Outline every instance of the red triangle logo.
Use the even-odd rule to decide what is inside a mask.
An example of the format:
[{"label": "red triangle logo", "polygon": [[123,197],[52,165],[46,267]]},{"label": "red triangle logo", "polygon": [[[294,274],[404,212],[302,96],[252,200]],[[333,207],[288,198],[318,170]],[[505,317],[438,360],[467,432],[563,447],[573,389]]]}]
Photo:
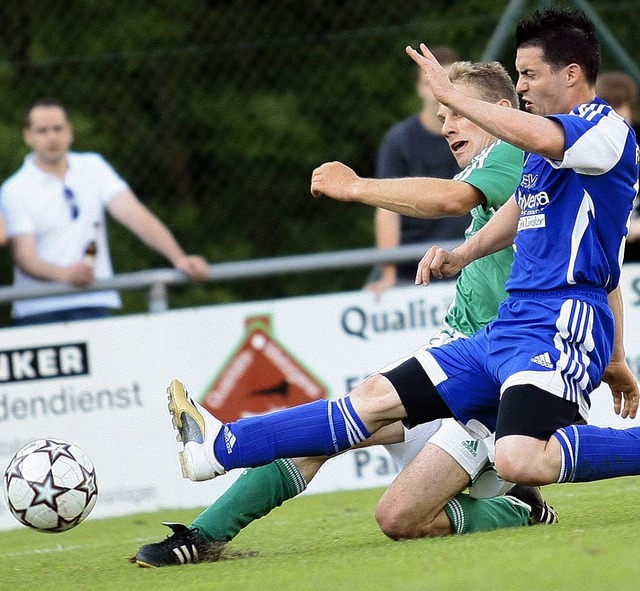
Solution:
[{"label": "red triangle logo", "polygon": [[327,397],[327,388],[306,369],[279,343],[272,337],[270,317],[265,316],[247,318],[246,323],[247,330],[243,341],[204,395],[203,405],[219,419],[224,422],[230,422],[242,417],[272,412]]}]

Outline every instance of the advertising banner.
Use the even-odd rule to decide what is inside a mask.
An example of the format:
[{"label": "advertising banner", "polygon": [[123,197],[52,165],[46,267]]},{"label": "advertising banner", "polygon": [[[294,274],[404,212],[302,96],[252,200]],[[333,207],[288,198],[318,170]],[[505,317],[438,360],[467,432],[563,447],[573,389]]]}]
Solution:
[{"label": "advertising banner", "polygon": [[[167,409],[166,387],[173,378],[180,379],[192,394],[225,422],[326,397],[335,398],[344,395],[369,374],[416,350],[438,329],[453,296],[453,282],[436,282],[432,286],[393,288],[377,301],[373,294],[363,291],[196,308],[89,321],[0,329],[0,467],[3,472],[16,450],[36,439],[52,437],[76,444],[88,454],[96,468],[100,496],[90,519],[174,507],[202,507],[213,501],[232,483],[239,470],[202,484],[182,479],[177,454],[179,448]],[[397,471],[383,447],[349,452],[325,465],[307,491],[315,492],[389,485]],[[623,274],[626,345],[629,362],[637,377],[640,371],[640,265],[628,265]],[[604,386],[594,393],[591,423],[612,426],[640,425],[640,419],[623,421],[612,412],[611,397]],[[0,501],[0,530],[19,526]]]}]

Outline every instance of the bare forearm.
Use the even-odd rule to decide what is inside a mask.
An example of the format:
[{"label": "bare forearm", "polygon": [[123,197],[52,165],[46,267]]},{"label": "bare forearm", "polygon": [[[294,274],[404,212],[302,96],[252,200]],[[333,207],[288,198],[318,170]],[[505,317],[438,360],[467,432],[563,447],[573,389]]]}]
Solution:
[{"label": "bare forearm", "polygon": [[92,284],[95,280],[94,268],[85,262],[79,261],[73,264],[62,266],[47,262],[38,255],[35,245],[35,238],[31,235],[23,235],[15,238],[12,242],[13,257],[16,264],[23,272],[35,278],[46,281],[65,282],[80,286]]},{"label": "bare forearm", "polygon": [[50,281],[69,281],[69,267],[50,263],[44,260],[38,253],[35,235],[29,234],[23,234],[11,239],[11,245],[12,255],[15,263],[23,272],[35,278]]},{"label": "bare forearm", "polygon": [[171,232],[159,218],[143,204],[136,197],[130,190],[126,190],[113,197],[108,206],[109,212],[121,223],[136,235],[143,243],[164,256],[174,265],[185,254]]},{"label": "bare forearm", "polygon": [[608,298],[609,304],[615,319],[615,329],[614,344],[612,360],[617,361],[624,361],[625,357],[624,340],[624,308],[621,290],[619,286],[610,293]]},{"label": "bare forearm", "polygon": [[425,45],[421,43],[419,52],[410,47],[406,48],[408,54],[428,77],[431,89],[438,101],[456,112],[472,121],[490,134],[526,151],[533,152],[554,160],[562,160],[565,144],[564,131],[561,125],[550,119],[508,107],[490,103],[468,96],[456,89],[449,79],[446,72]]},{"label": "bare forearm", "polygon": [[563,159],[565,142],[564,132],[560,124],[548,119],[519,110],[471,98],[455,90],[451,95],[448,106],[453,110],[463,115],[494,136],[526,151],[536,153],[555,160]]},{"label": "bare forearm", "polygon": [[477,233],[453,251],[462,258],[464,267],[472,261],[502,250],[512,244],[515,237],[520,213],[520,208],[513,197],[501,207],[487,224]]},{"label": "bare forearm", "polygon": [[438,218],[464,215],[477,205],[485,202],[484,195],[477,189],[466,182],[425,177],[416,178],[382,179],[361,178],[350,168],[341,162],[326,162],[313,171],[311,181],[311,192],[314,197],[326,196],[341,201],[361,203],[411,217],[426,218]]},{"label": "bare forearm", "polygon": [[378,208],[375,213],[375,228],[376,246],[380,248],[392,248],[400,245],[400,237],[401,221],[399,215],[389,210]]},{"label": "bare forearm", "polygon": [[183,250],[167,227],[158,219],[154,216],[145,219],[143,224],[138,227],[136,232],[141,241],[157,252],[163,255],[169,261],[173,264],[186,254]]},{"label": "bare forearm", "polygon": [[20,258],[16,257],[16,263],[23,272],[35,278],[48,281],[67,281],[67,267],[60,266],[47,263],[39,258]]},{"label": "bare forearm", "polygon": [[481,202],[478,191],[466,183],[458,181],[432,178],[373,179],[359,178],[352,186],[352,200],[358,202],[391,211],[406,216],[431,219],[464,215],[473,207]]}]

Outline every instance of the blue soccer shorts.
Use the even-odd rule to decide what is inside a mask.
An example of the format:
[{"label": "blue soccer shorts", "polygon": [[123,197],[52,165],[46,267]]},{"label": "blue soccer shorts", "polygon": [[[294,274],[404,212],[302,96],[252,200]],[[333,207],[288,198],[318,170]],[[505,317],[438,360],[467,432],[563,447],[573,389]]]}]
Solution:
[{"label": "blue soccer shorts", "polygon": [[[442,411],[432,398],[438,395],[455,418],[465,424],[472,419],[480,421],[491,431],[495,431],[498,406],[501,394],[511,386],[531,386],[576,404],[582,418],[588,418],[589,394],[599,383],[611,356],[614,336],[614,320],[608,305],[607,294],[602,290],[577,288],[544,292],[515,292],[501,304],[498,318],[471,338],[459,339],[435,348],[422,349],[406,362],[384,373],[396,387],[408,413],[407,424],[414,424],[412,413],[420,414],[419,421],[439,418],[429,414]],[[395,376],[407,371],[424,373],[420,378],[396,380]],[[416,383],[429,384],[419,390],[406,386]],[[426,412],[420,412],[420,398],[425,398]]]}]

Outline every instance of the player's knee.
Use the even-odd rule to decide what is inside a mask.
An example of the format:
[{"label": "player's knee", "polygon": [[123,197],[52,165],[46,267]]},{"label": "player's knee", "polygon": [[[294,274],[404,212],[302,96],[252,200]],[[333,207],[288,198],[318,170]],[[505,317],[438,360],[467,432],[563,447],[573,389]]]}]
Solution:
[{"label": "player's knee", "polygon": [[441,535],[435,528],[431,529],[431,522],[428,520],[420,520],[416,519],[416,515],[403,509],[396,504],[391,502],[387,503],[381,501],[376,508],[375,516],[378,524],[382,532],[388,537],[394,540],[413,539]]},{"label": "player's knee", "polygon": [[395,389],[389,380],[379,374],[374,374],[357,386],[350,394],[351,401],[355,410],[368,427],[373,427],[374,431],[383,426],[390,423],[392,419],[399,420],[406,416],[402,403]]},{"label": "player's knee", "polygon": [[351,393],[352,398],[359,398],[363,400],[378,400],[393,395],[398,396],[394,388],[387,378],[378,373],[379,374],[373,374],[357,386]]},{"label": "player's knee", "polygon": [[540,474],[535,459],[531,455],[520,453],[516,450],[500,451],[496,450],[495,466],[496,470],[501,478],[512,483],[530,485],[536,485],[540,483]]},{"label": "player's knee", "polygon": [[375,518],[382,532],[388,537],[394,540],[406,539],[412,537],[410,534],[410,525],[400,512],[394,508],[382,503],[376,507]]}]

